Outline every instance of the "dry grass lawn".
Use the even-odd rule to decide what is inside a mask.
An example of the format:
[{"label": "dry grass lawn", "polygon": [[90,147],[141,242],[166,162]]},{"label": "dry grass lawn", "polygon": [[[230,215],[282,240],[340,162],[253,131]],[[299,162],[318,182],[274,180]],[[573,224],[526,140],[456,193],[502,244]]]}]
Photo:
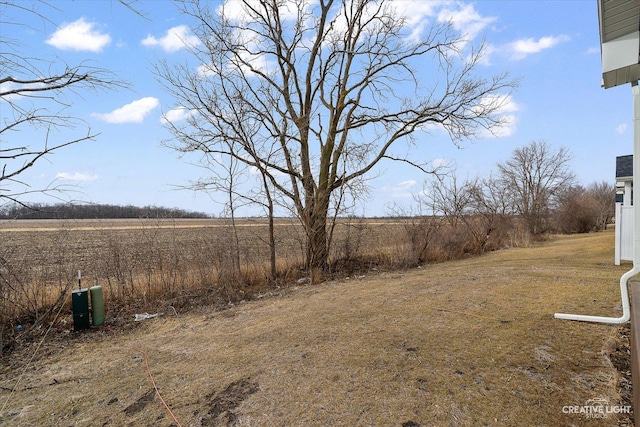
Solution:
[{"label": "dry grass lawn", "polygon": [[4,359],[0,380],[0,424],[21,426],[176,426],[152,388],[141,351],[147,351],[149,365],[162,396],[182,426],[541,426],[612,426],[620,421],[613,413],[602,419],[587,419],[584,414],[563,414],[563,406],[583,406],[588,399],[606,399],[611,406],[620,404],[619,374],[607,356],[619,340],[618,327],[553,319],[554,312],[620,316],[618,280],[631,265],[613,266],[613,232],[556,238],[535,248],[508,249],[478,257],[401,272],[376,274],[312,286],[302,286],[214,313],[203,308],[177,317],[169,314],[139,323],[137,328],[92,330],[86,333],[52,332],[27,369],[22,370],[37,345],[15,352]]}]

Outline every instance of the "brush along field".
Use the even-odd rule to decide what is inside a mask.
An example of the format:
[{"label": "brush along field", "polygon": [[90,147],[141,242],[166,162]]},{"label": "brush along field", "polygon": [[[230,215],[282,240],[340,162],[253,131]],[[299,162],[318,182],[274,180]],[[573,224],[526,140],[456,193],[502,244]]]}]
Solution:
[{"label": "brush along field", "polygon": [[[78,270],[82,270],[83,286],[103,286],[106,300],[122,309],[129,309],[133,306],[144,311],[150,309],[160,301],[171,301],[175,306],[190,305],[189,299],[195,296],[223,302],[239,301],[271,287],[267,279],[270,275],[268,227],[265,219],[245,219],[237,221],[235,234],[229,220],[219,219],[192,220],[146,219],[142,220],[74,220],[0,221],[0,322],[15,326],[37,323],[50,307],[59,305],[59,297],[71,291]],[[406,253],[395,250],[405,244],[396,236],[405,236],[404,223],[392,220],[373,221],[360,219],[352,220],[339,220],[334,235],[334,257],[347,258],[359,255],[364,249],[373,260],[382,251],[395,254]],[[304,258],[305,236],[299,222],[293,219],[278,219],[275,225],[276,265],[279,284],[296,281],[305,273],[301,269]]]},{"label": "brush along field", "polygon": [[618,279],[630,266],[613,266],[613,232],[555,238],[536,247],[501,250],[479,257],[431,265],[412,270],[352,277],[341,281],[284,289],[275,294],[218,311],[202,308],[183,313],[168,313],[142,322],[114,325],[107,312],[106,326],[79,333],[52,330],[38,351],[35,343],[4,357],[0,381],[0,424],[22,426],[177,426],[152,387],[144,356],[162,397],[181,426],[576,426],[630,425],[625,415],[606,414],[600,419],[566,412],[593,399],[605,399],[610,408],[629,404],[621,400],[621,377],[608,356],[620,345],[620,327],[553,319],[554,312],[620,316]]}]

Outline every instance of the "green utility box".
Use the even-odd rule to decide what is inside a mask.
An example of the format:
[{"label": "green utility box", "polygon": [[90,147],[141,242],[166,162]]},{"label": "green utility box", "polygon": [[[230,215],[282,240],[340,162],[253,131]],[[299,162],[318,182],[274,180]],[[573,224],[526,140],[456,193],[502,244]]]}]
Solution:
[{"label": "green utility box", "polygon": [[88,289],[80,289],[72,291],[72,306],[74,326],[74,331],[84,330],[89,329],[90,324],[89,313]]},{"label": "green utility box", "polygon": [[94,286],[90,288],[91,302],[91,310],[92,322],[93,326],[99,326],[103,324],[105,319],[105,313],[104,304],[103,291],[101,286]]}]

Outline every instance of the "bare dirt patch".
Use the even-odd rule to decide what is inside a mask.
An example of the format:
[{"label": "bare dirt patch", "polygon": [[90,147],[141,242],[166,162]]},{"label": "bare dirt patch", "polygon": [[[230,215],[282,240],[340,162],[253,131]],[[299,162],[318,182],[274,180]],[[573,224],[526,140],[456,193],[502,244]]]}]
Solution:
[{"label": "bare dirt patch", "polygon": [[[618,380],[621,406],[633,406],[633,400],[632,377],[631,367],[630,324],[618,326],[616,335],[615,333],[606,345],[604,350],[605,354],[619,373]],[[623,426],[633,426],[635,413],[631,413],[629,417],[621,418],[618,425]]]},{"label": "bare dirt patch", "polygon": [[225,389],[220,392],[216,392],[207,396],[207,399],[211,399],[211,406],[208,412],[201,420],[201,426],[216,426],[225,423],[232,425],[237,420],[237,416],[233,411],[246,399],[251,395],[259,391],[259,386],[249,378],[232,382]]},{"label": "bare dirt patch", "polygon": [[599,426],[632,425],[629,416],[609,413],[605,418],[587,419],[584,414],[568,413],[563,408],[599,399],[613,405],[625,405],[629,389],[624,388],[625,355],[624,332],[615,326],[554,320],[554,311],[619,317],[620,303],[616,283],[629,266],[613,266],[613,232],[560,238],[535,248],[502,250],[477,258],[426,266],[420,269],[378,274],[298,288],[291,292],[236,305],[224,311],[202,309],[149,319],[128,330],[117,329],[116,336],[104,328],[89,331],[82,340],[66,341],[62,338],[42,344],[40,356],[24,369],[36,346],[26,346],[4,359],[0,378],[0,423],[19,426],[166,426],[175,425],[151,390],[150,382],[139,350],[144,350],[161,394],[183,426],[264,425],[308,426],[312,425],[489,426]]}]

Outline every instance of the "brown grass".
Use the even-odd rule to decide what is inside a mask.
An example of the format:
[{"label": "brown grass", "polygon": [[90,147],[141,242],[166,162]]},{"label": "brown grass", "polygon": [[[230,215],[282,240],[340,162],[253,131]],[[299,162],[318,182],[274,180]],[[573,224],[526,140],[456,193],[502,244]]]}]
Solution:
[{"label": "brown grass", "polygon": [[613,232],[556,238],[538,247],[498,251],[480,257],[426,266],[420,269],[362,277],[297,288],[271,297],[237,305],[224,311],[210,312],[205,308],[176,317],[169,314],[137,324],[138,328],[112,333],[106,327],[79,334],[54,330],[26,372],[22,369],[35,350],[34,344],[5,358],[0,380],[0,423],[19,426],[175,426],[153,392],[139,349],[148,353],[150,367],[162,395],[183,426],[243,425],[252,426],[367,425],[394,426],[554,426],[569,425],[612,426],[620,421],[615,414],[600,420],[562,413],[563,406],[583,406],[588,399],[604,398],[612,405],[620,404],[619,375],[606,354],[618,337],[618,327],[558,320],[552,317],[556,311],[619,317],[618,279],[629,266],[613,266]]}]

